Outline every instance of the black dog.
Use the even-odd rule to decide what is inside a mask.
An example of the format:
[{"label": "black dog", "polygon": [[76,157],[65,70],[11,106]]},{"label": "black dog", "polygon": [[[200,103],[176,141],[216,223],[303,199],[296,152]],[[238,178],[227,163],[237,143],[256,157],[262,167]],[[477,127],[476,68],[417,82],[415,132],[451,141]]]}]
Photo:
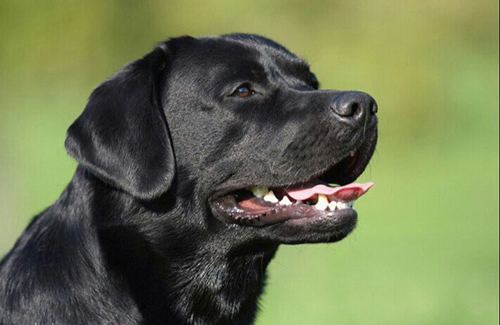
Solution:
[{"label": "black dog", "polygon": [[327,186],[319,183],[349,184],[363,172],[375,148],[377,133],[376,103],[366,93],[318,90],[318,81],[305,62],[275,42],[257,35],[233,34],[217,37],[196,38],[182,37],[168,40],[103,83],[93,92],[84,111],[69,129],[65,146],[79,164],[74,177],[57,202],[34,219],[0,265],[0,324],[251,324],[255,317],[258,298],[263,289],[266,267],[280,245],[339,241],[355,228],[357,215],[349,203],[365,192],[370,185]]}]

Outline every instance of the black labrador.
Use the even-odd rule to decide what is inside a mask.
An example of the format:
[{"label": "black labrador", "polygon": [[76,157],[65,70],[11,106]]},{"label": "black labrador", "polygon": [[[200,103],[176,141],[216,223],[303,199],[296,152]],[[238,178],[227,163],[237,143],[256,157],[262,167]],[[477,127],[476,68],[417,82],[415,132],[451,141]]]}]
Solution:
[{"label": "black labrador", "polygon": [[258,296],[263,292],[266,267],[281,244],[332,242],[339,241],[355,228],[357,216],[351,202],[366,191],[368,186],[351,183],[363,172],[374,151],[377,137],[377,107],[373,98],[363,92],[319,90],[319,83],[306,62],[272,40],[257,35],[231,34],[204,38],[180,37],[161,43],[150,53],[128,65],[94,90],[83,112],[69,128],[65,145],[69,154],[80,163],[73,178],[58,200],[32,221],[0,264],[0,324],[251,324],[256,316]]}]

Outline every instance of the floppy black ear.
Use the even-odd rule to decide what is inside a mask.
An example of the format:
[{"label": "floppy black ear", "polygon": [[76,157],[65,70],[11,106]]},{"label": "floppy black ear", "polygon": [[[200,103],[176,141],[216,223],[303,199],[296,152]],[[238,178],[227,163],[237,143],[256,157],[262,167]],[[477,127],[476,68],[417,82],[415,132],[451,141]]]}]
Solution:
[{"label": "floppy black ear", "polygon": [[144,57],[129,64],[94,90],[83,112],[68,130],[65,146],[70,155],[95,175],[107,183],[129,193],[138,198],[149,200],[159,196],[168,190],[174,177],[175,169],[174,154],[160,99],[160,84],[170,56],[167,45],[163,44]]}]

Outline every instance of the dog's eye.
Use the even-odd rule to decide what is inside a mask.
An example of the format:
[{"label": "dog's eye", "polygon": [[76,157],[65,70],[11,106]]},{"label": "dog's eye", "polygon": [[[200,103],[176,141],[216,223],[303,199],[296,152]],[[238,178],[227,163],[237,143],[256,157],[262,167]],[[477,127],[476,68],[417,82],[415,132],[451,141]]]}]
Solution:
[{"label": "dog's eye", "polygon": [[255,94],[255,91],[252,90],[248,84],[242,84],[244,85],[240,85],[232,94],[232,96],[235,96],[243,98],[251,96]]}]

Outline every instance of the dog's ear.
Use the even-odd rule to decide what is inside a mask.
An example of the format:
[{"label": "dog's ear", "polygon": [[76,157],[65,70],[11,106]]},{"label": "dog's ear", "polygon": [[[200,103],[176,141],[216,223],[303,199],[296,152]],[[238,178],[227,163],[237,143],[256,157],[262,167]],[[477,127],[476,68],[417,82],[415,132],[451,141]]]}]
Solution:
[{"label": "dog's ear", "polygon": [[68,130],[65,146],[70,155],[95,175],[107,183],[131,194],[139,199],[150,200],[159,196],[170,188],[175,172],[174,154],[168,129],[161,102],[161,84],[167,71],[171,56],[167,43],[163,43],[141,59],[132,62],[99,86],[93,91],[83,112]]}]

